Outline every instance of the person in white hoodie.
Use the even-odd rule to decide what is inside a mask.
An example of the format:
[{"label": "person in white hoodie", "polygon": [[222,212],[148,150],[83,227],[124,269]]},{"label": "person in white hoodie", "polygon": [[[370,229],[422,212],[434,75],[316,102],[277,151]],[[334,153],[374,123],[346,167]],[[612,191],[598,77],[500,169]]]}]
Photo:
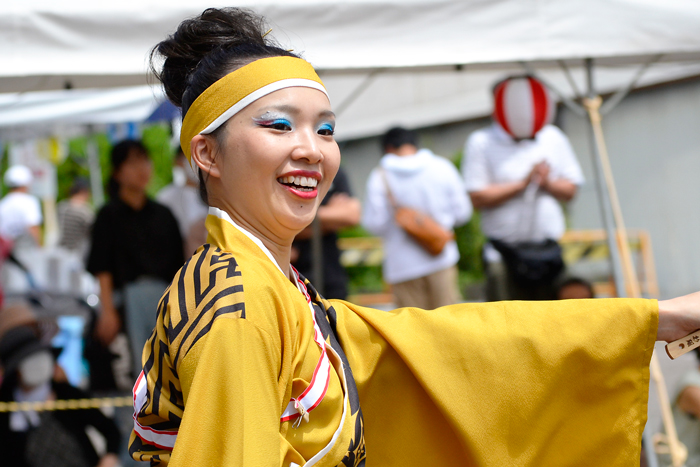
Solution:
[{"label": "person in white hoodie", "polygon": [[409,236],[394,220],[394,210],[388,197],[387,183],[398,206],[413,208],[428,215],[448,231],[468,221],[472,213],[472,207],[462,180],[454,165],[446,159],[435,155],[428,149],[418,149],[418,138],[414,131],[396,127],[388,131],[381,140],[385,153],[378,167],[373,170],[368,179],[362,225],[373,234],[382,237],[384,242],[383,278],[390,284],[398,307],[410,306],[431,309],[458,302],[460,298],[457,283],[457,263],[460,257],[455,240],[450,240],[440,254],[433,256]]}]

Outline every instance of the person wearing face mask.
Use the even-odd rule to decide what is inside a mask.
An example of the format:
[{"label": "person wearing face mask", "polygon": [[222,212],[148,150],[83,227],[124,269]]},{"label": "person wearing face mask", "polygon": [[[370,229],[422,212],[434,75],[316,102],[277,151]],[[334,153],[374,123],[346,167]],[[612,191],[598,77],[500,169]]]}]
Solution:
[{"label": "person wearing face mask", "polygon": [[[471,134],[465,145],[462,171],[467,191],[474,207],[481,213],[480,226],[488,240],[482,253],[486,278],[486,293],[488,301],[507,300],[551,300],[556,298],[556,283],[564,267],[558,242],[565,230],[565,219],[563,205],[571,201],[584,181],[583,172],[566,134],[549,122],[554,118],[555,107],[544,84],[531,76],[513,76],[498,82],[493,88],[494,108],[492,124]],[[537,255],[535,260],[518,262],[518,256]]]},{"label": "person wearing face mask", "polygon": [[[98,409],[57,411],[21,411],[0,413],[0,464],[5,467],[113,467],[118,465],[117,453],[120,440],[120,434],[114,421],[108,418]],[[88,398],[88,394],[64,382],[57,381],[55,377],[57,367],[55,361],[57,349],[53,349],[39,340],[31,326],[20,326],[7,331],[0,341],[0,359],[5,373],[0,390],[0,400],[4,402],[40,402]],[[88,426],[92,426],[100,432],[106,441],[106,453],[99,457],[85,431]]]},{"label": "person wearing face mask", "polygon": [[183,238],[185,258],[191,256],[199,246],[206,242],[206,230],[204,224],[207,213],[208,207],[202,200],[199,193],[199,185],[196,173],[189,164],[182,150],[178,148],[173,167],[173,182],[161,189],[156,196],[156,200],[170,209],[177,220]]}]

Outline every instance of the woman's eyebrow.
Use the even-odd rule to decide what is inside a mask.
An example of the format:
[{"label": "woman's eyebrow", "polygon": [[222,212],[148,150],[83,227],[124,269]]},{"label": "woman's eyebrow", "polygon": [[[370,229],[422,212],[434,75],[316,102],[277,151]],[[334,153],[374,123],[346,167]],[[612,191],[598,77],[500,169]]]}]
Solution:
[{"label": "woman's eyebrow", "polygon": [[273,105],[264,108],[260,110],[261,114],[268,112],[274,112],[274,111],[291,114],[297,114],[301,111],[297,107],[289,105]]},{"label": "woman's eyebrow", "polygon": [[336,117],[335,113],[330,110],[326,110],[319,113],[320,118],[321,117],[335,119]]},{"label": "woman's eyebrow", "polygon": [[[290,114],[296,115],[301,113],[301,109],[295,106],[289,105],[273,105],[264,108],[260,110],[260,114],[263,115],[267,112],[276,112],[274,111]],[[330,110],[324,110],[318,113],[319,117],[336,119],[335,113]]]}]

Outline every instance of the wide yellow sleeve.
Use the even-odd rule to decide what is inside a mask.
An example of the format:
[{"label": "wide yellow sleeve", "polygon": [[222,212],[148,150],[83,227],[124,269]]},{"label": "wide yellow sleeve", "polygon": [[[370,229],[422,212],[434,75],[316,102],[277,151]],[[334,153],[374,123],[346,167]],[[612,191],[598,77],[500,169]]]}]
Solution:
[{"label": "wide yellow sleeve", "polygon": [[280,366],[280,349],[275,347],[271,338],[265,331],[245,319],[220,317],[216,319],[206,337],[192,347],[180,365],[179,372],[186,407],[170,462],[169,467],[215,466],[280,466],[280,401],[278,396],[277,383]]},{"label": "wide yellow sleeve", "polygon": [[650,361],[658,323],[658,305],[652,300],[612,299],[608,300],[574,300],[555,302],[510,302],[456,305],[431,311],[408,308],[385,312],[359,307],[341,301],[330,301],[336,313],[338,336],[356,380],[365,423],[367,454],[373,465],[390,466],[417,465],[446,466],[638,466],[641,437],[646,418]]}]

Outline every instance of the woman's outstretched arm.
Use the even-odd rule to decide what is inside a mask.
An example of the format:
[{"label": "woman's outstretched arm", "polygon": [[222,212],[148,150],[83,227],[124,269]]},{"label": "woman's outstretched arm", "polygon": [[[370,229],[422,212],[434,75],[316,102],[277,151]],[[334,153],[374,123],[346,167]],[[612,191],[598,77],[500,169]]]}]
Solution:
[{"label": "woman's outstretched arm", "polygon": [[667,300],[661,300],[658,302],[659,306],[659,322],[657,336],[657,340],[669,342],[679,339],[699,329],[700,329],[700,291],[690,294]]}]

